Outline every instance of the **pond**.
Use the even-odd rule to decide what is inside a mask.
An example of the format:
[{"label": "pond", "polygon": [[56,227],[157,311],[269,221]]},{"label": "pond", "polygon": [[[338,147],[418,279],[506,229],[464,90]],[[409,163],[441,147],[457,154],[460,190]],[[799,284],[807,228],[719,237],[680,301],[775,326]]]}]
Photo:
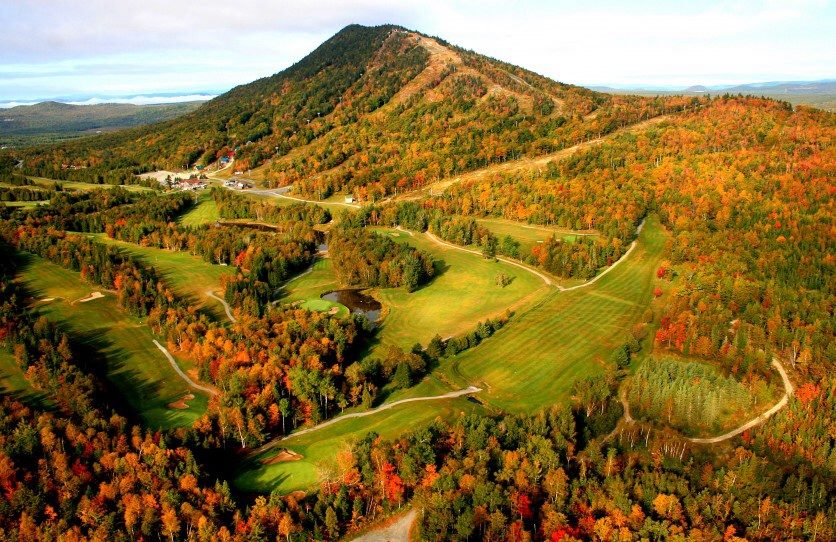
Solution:
[{"label": "pond", "polygon": [[382,306],[379,302],[370,296],[365,294],[360,289],[344,289],[329,292],[320,296],[324,299],[344,305],[353,313],[360,313],[364,314],[370,322],[375,322],[379,319]]}]

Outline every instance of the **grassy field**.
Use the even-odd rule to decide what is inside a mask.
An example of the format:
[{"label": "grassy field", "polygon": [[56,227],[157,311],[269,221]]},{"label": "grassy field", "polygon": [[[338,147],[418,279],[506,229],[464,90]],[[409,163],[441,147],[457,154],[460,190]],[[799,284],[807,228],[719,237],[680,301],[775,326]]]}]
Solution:
[{"label": "grassy field", "polygon": [[613,349],[623,343],[632,324],[640,320],[652,297],[653,271],[658,267],[665,235],[656,218],[650,218],[645,225],[636,248],[617,268],[589,287],[567,292],[554,291],[521,314],[511,324],[477,347],[463,353],[444,364],[441,369],[450,379],[461,384],[473,384],[487,389],[479,397],[505,410],[515,412],[529,412],[568,398],[573,383],[584,376],[604,371]]},{"label": "grassy field", "polygon": [[[112,189],[116,185],[104,184],[99,184],[80,182],[65,181],[39,177],[33,177],[29,177],[37,185],[48,188],[52,188],[55,183],[59,183],[65,190],[72,190],[85,191],[103,189]],[[118,185],[127,190],[134,192],[151,191],[152,189],[144,186],[136,185]]]},{"label": "grassy field", "polygon": [[[481,410],[481,406],[466,399],[460,398],[405,404],[361,418],[353,418],[298,437],[289,437],[279,446],[241,465],[241,472],[233,482],[240,490],[256,492],[269,492],[277,489],[283,493],[310,489],[317,484],[321,470],[332,468],[337,453],[355,440],[370,432],[376,432],[385,439],[395,438],[409,428],[417,428],[427,424],[437,418],[451,420],[463,414]],[[271,465],[262,464],[261,460],[274,457],[283,447],[303,456],[300,460],[276,463]]]},{"label": "grassy field", "polygon": [[[540,278],[523,269],[502,262],[486,260],[480,256],[437,245],[422,234],[411,235],[399,230],[379,228],[378,232],[400,242],[405,242],[432,254],[437,262],[437,276],[427,285],[409,294],[402,288],[377,289],[374,294],[382,303],[386,312],[379,335],[381,347],[391,344],[406,349],[419,342],[425,345],[438,333],[444,338],[470,332],[478,322],[490,317],[500,316],[509,308],[516,308],[532,296],[544,294],[548,289]],[[503,288],[494,281],[501,272],[512,278],[512,282]]]},{"label": "grassy field", "polygon": [[135,244],[114,240],[103,234],[91,235],[98,241],[116,246],[127,252],[140,258],[144,264],[154,268],[174,289],[178,296],[186,298],[219,321],[227,320],[222,304],[216,300],[206,295],[209,290],[222,297],[221,277],[235,272],[235,267],[213,265],[196,256],[183,252],[172,251],[151,247],[143,247]]},{"label": "grassy field", "polygon": [[540,243],[553,236],[559,237],[571,242],[578,237],[577,233],[570,230],[546,226],[532,225],[511,220],[490,218],[477,219],[477,222],[488,229],[501,239],[505,236],[509,235],[520,243],[520,254],[525,255],[530,254],[531,250],[536,244]]},{"label": "grassy field", "polygon": [[7,206],[5,207],[26,208],[30,208],[39,206],[49,204],[49,200],[43,200],[41,201],[12,201],[0,202],[0,204]]},{"label": "grassy field", "polygon": [[[376,431],[385,438],[391,438],[438,417],[451,420],[463,412],[497,407],[514,412],[529,412],[567,398],[573,383],[585,375],[603,371],[612,349],[622,343],[631,325],[639,319],[652,298],[653,272],[658,265],[665,235],[655,218],[647,221],[636,249],[615,269],[593,285],[570,292],[561,292],[551,288],[537,288],[539,279],[520,269],[534,281],[520,306],[520,314],[494,336],[479,346],[443,363],[439,369],[408,391],[391,394],[387,402],[410,396],[435,395],[472,384],[485,388],[475,396],[488,404],[482,406],[463,398],[407,404],[363,418],[351,419],[299,437],[291,437],[282,442],[282,446],[303,456],[302,460],[269,464],[262,464],[282,448],[272,450],[243,464],[235,483],[240,489],[248,491],[268,491],[276,489],[283,493],[315,486],[322,470],[331,468],[337,452],[351,441],[370,431]],[[385,300],[391,308],[384,325],[384,338],[389,333],[408,346],[421,331],[432,334],[442,329],[442,319],[450,317],[450,313],[438,312],[438,307],[454,311],[474,290],[465,282],[457,285],[470,291],[445,297],[443,292],[431,293],[439,303],[423,307],[437,316],[421,324],[417,331],[406,331],[419,316],[418,309],[407,311],[396,296]],[[432,245],[423,237],[411,238],[404,232],[381,230],[402,242],[410,242],[441,256],[450,267],[424,290],[428,292],[457,267],[464,267],[469,273],[479,263],[493,265],[473,255]],[[318,263],[313,272],[298,279],[296,295],[309,294],[335,284],[329,260]],[[396,313],[403,313],[403,324],[389,319]],[[377,294],[383,298],[388,290],[380,290]]]},{"label": "grassy field", "polygon": [[[78,273],[69,271],[35,256],[27,256],[28,260],[19,278],[36,299],[35,306],[50,320],[60,324],[102,354],[107,363],[106,374],[119,393],[149,427],[166,428],[191,424],[206,408],[207,398],[189,387],[173,370],[164,356],[152,342],[154,338],[147,326],[118,307],[112,293],[83,281]],[[178,400],[191,391],[196,398],[188,402],[191,408],[183,410],[170,409],[167,405]],[[95,291],[103,291],[105,297],[85,302],[75,302]]]},{"label": "grassy field", "polygon": [[179,220],[180,224],[186,226],[198,226],[213,223],[220,219],[219,211],[214,200],[208,192],[205,192],[200,195],[196,204],[187,212],[182,215]]}]

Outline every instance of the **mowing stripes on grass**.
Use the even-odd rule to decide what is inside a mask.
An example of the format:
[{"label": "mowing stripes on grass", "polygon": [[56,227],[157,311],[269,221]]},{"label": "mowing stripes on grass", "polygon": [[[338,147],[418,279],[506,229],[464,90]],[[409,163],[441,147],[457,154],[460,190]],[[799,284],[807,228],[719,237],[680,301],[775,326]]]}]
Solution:
[{"label": "mowing stripes on grass", "polygon": [[477,347],[463,353],[444,365],[442,369],[450,378],[462,384],[484,385],[483,398],[499,407],[512,412],[529,412],[568,398],[572,386],[579,378],[604,371],[613,349],[623,342],[633,324],[639,321],[652,298],[653,272],[660,262],[664,233],[656,218],[649,218],[632,253],[616,268],[589,287],[572,291],[550,293],[541,301],[517,317],[507,326]]}]

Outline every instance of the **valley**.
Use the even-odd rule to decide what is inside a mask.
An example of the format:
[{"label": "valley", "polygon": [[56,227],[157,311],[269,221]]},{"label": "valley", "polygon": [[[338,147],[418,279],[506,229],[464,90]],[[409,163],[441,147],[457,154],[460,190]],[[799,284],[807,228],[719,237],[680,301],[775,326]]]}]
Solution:
[{"label": "valley", "polygon": [[415,540],[829,540],[836,534],[833,435],[833,229],[836,116],[829,112],[754,96],[639,96],[605,93],[567,84],[398,25],[347,26],[288,69],[244,85],[165,121],[95,136],[0,151],[0,372],[0,540],[334,540],[408,538]]}]

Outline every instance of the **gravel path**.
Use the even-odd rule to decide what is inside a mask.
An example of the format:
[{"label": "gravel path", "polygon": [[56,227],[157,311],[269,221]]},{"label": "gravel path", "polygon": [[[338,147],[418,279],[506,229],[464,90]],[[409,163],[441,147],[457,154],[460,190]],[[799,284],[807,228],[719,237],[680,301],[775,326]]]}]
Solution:
[{"label": "gravel path", "polygon": [[165,355],[175,372],[191,387],[198,390],[203,391],[213,396],[219,395],[218,394],[217,390],[199,384],[192,380],[179,366],[176,361],[167,349],[156,340],[153,340],[153,342],[161,352]]},{"label": "gravel path", "polygon": [[382,529],[372,531],[352,540],[352,542],[409,542],[409,532],[418,512],[412,509],[394,523]]},{"label": "gravel path", "polygon": [[228,318],[232,323],[236,323],[236,319],[233,314],[230,305],[222,298],[218,296],[212,291],[207,291],[206,295],[220,302],[223,306],[225,311]]},{"label": "gravel path", "polygon": [[688,440],[695,443],[704,444],[712,444],[727,440],[736,436],[751,428],[756,426],[764,422],[788,404],[789,398],[794,394],[794,388],[783,366],[777,358],[773,358],[772,364],[780,374],[785,388],[785,394],[774,406],[762,414],[739,427],[720,436],[708,438],[689,438]]},{"label": "gravel path", "polygon": [[376,408],[365,411],[347,414],[336,417],[309,428],[294,432],[288,435],[274,439],[253,452],[259,454],[270,449],[281,441],[291,437],[295,437],[307,434],[337,423],[347,419],[369,416],[392,408],[399,405],[414,402],[430,401],[454,398],[475,393],[482,391],[482,389],[474,386],[470,386],[467,388],[434,396],[426,396],[403,399],[389,403],[386,403]]}]

